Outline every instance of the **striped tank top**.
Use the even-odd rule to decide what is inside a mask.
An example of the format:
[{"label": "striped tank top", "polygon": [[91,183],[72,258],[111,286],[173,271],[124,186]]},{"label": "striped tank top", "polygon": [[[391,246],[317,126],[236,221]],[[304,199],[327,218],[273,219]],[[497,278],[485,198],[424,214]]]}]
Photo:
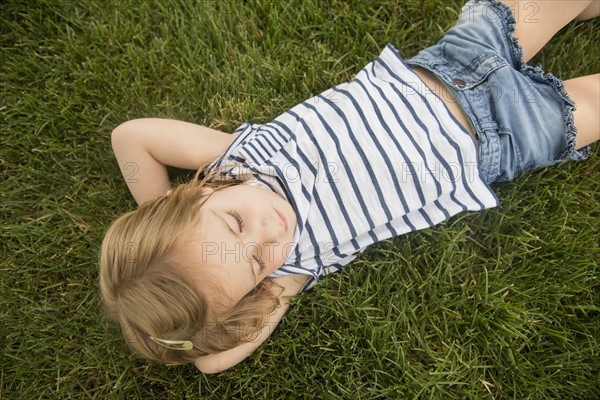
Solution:
[{"label": "striped tank top", "polygon": [[263,185],[283,196],[294,208],[298,223],[291,252],[282,266],[270,276],[277,277],[289,274],[307,274],[313,278],[305,288],[310,287],[326,274],[337,271],[349,263],[370,244],[395,236],[432,226],[462,211],[486,209],[497,205],[497,197],[479,175],[476,146],[468,133],[455,119],[440,99],[430,91],[404,61],[393,46],[388,44],[377,59],[362,69],[352,81],[341,84],[301,103],[266,124],[243,123],[233,134],[237,136],[218,162],[208,168],[221,168],[221,177],[234,177],[252,185]]}]

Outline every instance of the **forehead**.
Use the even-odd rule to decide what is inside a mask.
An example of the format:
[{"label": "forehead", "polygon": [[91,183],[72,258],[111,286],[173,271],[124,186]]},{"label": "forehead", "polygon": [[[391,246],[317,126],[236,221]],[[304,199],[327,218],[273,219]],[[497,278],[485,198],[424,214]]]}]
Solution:
[{"label": "forehead", "polygon": [[[207,200],[200,209],[198,221],[195,230],[196,248],[198,243],[200,243],[202,249],[204,249],[212,244],[222,243],[224,240],[229,241],[236,239],[229,228],[227,224],[223,219],[223,214],[233,206],[225,204],[222,202],[210,202]],[[203,258],[207,258],[205,254]]]},{"label": "forehead", "polygon": [[256,283],[256,279],[252,265],[247,256],[248,250],[242,246],[235,236],[231,234],[225,226],[223,221],[214,214],[212,209],[206,208],[201,214],[200,222],[197,231],[199,233],[194,241],[194,257],[202,267],[196,271],[201,277],[205,277],[207,273],[215,280],[225,296],[221,301],[230,300],[236,302],[252,289]]}]

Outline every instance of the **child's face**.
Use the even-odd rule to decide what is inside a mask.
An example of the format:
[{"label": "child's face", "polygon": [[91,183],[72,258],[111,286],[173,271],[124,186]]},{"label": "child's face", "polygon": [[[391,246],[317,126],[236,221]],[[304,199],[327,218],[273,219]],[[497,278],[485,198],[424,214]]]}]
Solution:
[{"label": "child's face", "polygon": [[207,272],[216,277],[233,302],[237,302],[263,279],[281,266],[289,254],[292,247],[296,225],[296,215],[292,207],[283,197],[268,189],[241,184],[229,187],[216,192],[206,189],[210,195],[201,207],[198,231],[199,244],[192,249],[194,258],[200,261],[203,267],[198,270],[198,278]]}]

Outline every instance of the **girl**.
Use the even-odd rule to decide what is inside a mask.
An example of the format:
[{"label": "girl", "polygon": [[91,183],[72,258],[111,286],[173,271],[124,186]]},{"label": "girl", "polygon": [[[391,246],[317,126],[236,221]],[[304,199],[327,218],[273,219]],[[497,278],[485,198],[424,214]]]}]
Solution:
[{"label": "girl", "polygon": [[[560,29],[573,19],[584,20],[600,15],[600,3],[592,1],[506,2],[473,0],[466,4],[456,25],[436,44],[405,61],[390,44],[352,80],[305,101],[265,125],[243,124],[231,135],[185,122],[153,119],[132,120],[117,127],[112,134],[113,149],[129,188],[140,207],[113,222],[102,244],[100,282],[107,311],[120,323],[128,343],[140,356],[169,364],[193,362],[204,373],[218,372],[242,361],[268,337],[288,308],[287,298],[309,288],[322,277],[347,265],[370,244],[390,237],[432,226],[464,210],[481,210],[498,204],[489,183],[511,180],[526,171],[572,159],[586,159],[589,144],[599,139],[600,74],[562,81],[525,63]],[[166,165],[199,171],[193,181],[170,190]],[[529,14],[517,20],[508,5]]]}]

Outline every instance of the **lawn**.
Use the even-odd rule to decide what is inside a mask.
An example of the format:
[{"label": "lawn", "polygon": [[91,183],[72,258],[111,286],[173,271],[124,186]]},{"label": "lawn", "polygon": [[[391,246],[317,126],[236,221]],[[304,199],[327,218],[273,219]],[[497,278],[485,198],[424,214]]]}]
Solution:
[{"label": "lawn", "polygon": [[[352,77],[391,41],[406,59],[437,39],[455,22],[462,0],[353,1],[83,0],[7,0],[0,7],[1,238],[0,305],[0,399],[174,399],[191,398],[214,399],[600,399],[600,146],[594,146],[589,160],[526,174],[514,183],[495,185],[501,206],[481,213],[464,213],[436,227],[380,243],[363,253],[352,265],[298,298],[269,341],[238,366],[218,375],[202,375],[192,366],[165,367],[134,358],[124,345],[117,328],[103,316],[97,281],[99,245],[110,222],[134,206],[111,152],[110,130],[128,119],[152,116],[181,119],[230,132],[246,120],[263,124],[307,98]],[[563,79],[600,72],[600,21],[568,24],[534,60]],[[186,180],[190,172],[171,170],[174,181]]]}]

